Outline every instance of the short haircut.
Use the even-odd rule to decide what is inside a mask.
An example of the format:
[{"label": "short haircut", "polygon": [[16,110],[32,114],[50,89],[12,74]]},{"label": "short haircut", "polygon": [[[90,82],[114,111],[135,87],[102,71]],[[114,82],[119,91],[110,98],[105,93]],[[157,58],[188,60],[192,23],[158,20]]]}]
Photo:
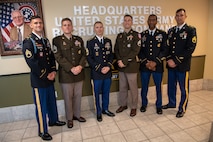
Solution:
[{"label": "short haircut", "polygon": [[153,14],[150,14],[148,18],[149,19],[151,17],[155,17],[157,21],[157,15]]},{"label": "short haircut", "polygon": [[16,9],[12,11],[11,14],[11,18],[12,16],[15,12],[16,12],[20,13],[23,17],[23,14],[20,10]]},{"label": "short haircut", "polygon": [[61,21],[61,26],[64,21],[68,21],[71,22],[72,25],[72,20],[71,19],[66,17],[67,18],[63,18]]},{"label": "short haircut", "polygon": [[104,24],[100,21],[96,21],[94,24],[94,26],[97,24],[102,24],[102,25]]},{"label": "short haircut", "polygon": [[131,15],[127,14],[126,14],[125,13],[124,18],[126,17],[130,17],[132,20],[133,18]]},{"label": "short haircut", "polygon": [[179,11],[184,11],[185,14],[186,12],[186,10],[182,8],[181,8],[177,10],[176,13],[181,12]]},{"label": "short haircut", "polygon": [[35,15],[30,18],[30,22],[33,20],[39,18],[40,19],[42,18],[38,15]]}]

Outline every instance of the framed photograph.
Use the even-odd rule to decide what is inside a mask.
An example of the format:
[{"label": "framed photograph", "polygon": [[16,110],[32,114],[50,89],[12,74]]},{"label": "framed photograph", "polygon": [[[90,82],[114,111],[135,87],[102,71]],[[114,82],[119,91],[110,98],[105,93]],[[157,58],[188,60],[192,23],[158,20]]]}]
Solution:
[{"label": "framed photograph", "polygon": [[1,56],[19,55],[22,54],[22,41],[31,33],[31,29],[29,26],[30,18],[35,15],[39,15],[43,19],[41,0],[1,0],[0,3],[0,25],[1,29],[0,34],[0,50]]}]

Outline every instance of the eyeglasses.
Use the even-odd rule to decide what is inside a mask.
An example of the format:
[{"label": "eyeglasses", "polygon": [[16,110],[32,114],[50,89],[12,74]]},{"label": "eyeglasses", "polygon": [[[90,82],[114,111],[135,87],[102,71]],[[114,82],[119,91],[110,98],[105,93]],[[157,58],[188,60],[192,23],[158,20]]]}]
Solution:
[{"label": "eyeglasses", "polygon": [[12,20],[19,19],[23,18],[23,16],[16,16],[11,18],[14,19]]}]

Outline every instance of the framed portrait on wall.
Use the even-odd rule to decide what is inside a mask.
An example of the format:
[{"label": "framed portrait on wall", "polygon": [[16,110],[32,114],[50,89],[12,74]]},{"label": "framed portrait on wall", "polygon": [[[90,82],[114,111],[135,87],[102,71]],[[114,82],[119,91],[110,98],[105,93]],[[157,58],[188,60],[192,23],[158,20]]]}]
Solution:
[{"label": "framed portrait on wall", "polygon": [[1,29],[0,34],[0,50],[1,56],[19,55],[22,54],[22,41],[31,33],[31,29],[29,25],[30,21],[30,18],[35,15],[39,15],[43,19],[41,0],[1,0],[0,3],[0,25]]}]

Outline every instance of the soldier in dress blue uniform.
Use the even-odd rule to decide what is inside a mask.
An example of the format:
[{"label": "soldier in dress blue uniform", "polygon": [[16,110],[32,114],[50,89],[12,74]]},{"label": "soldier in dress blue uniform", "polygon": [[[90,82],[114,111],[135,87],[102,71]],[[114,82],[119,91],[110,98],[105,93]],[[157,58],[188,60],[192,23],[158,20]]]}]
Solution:
[{"label": "soldier in dress blue uniform", "polygon": [[157,20],[157,16],[153,14],[150,14],[147,22],[149,26],[149,29],[142,32],[141,36],[142,38],[141,49],[139,55],[139,57],[141,61],[140,67],[141,77],[142,88],[141,90],[142,106],[140,110],[141,112],[145,112],[148,104],[147,94],[148,92],[149,82],[151,74],[152,74],[156,88],[156,93],[157,97],[156,102],[156,110],[157,114],[162,114],[162,92],[161,88],[163,72],[163,60],[165,59],[166,55],[167,52],[166,47],[167,36],[165,31],[160,30],[156,28]]},{"label": "soldier in dress blue uniform", "polygon": [[[109,102],[109,95],[110,91],[111,81],[112,71],[111,73],[113,59],[112,46],[111,40],[108,38],[103,36],[104,29],[103,25],[101,21],[97,21],[94,25],[94,30],[96,35],[91,39],[87,41],[87,46],[88,52],[87,59],[91,69],[91,77],[93,80],[94,91],[96,108],[97,114],[97,119],[99,122],[102,121],[102,113],[107,115],[111,117],[115,116],[114,113],[113,113],[108,110]],[[99,95],[102,94],[102,106],[101,108],[100,101]]]},{"label": "soldier in dress blue uniform", "polygon": [[187,18],[185,9],[181,9],[176,10],[176,14],[175,18],[177,23],[177,26],[172,27],[168,32],[168,41],[169,53],[167,57],[168,79],[168,96],[169,100],[168,104],[167,104],[161,107],[164,109],[171,108],[175,108],[176,106],[176,96],[177,82],[178,82],[180,87],[181,93],[181,99],[179,105],[178,111],[176,115],[177,118],[183,117],[187,107],[189,95],[189,74],[191,63],[192,54],[194,51],[196,46],[197,40],[196,30],[194,27],[190,26],[185,23],[185,19]]},{"label": "soldier in dress blue uniform", "polygon": [[23,41],[23,47],[22,51],[26,61],[31,70],[30,76],[31,78],[31,84],[33,91],[34,101],[36,109],[36,116],[38,124],[38,133],[40,137],[44,140],[51,140],[52,138],[50,134],[48,132],[46,115],[48,114],[49,122],[49,126],[62,126],[66,124],[65,122],[59,121],[58,116],[55,93],[54,85],[54,81],[56,73],[56,68],[55,59],[49,42],[47,38],[43,38],[42,36],[43,30],[43,23],[42,19],[38,16],[33,16],[31,19],[30,26],[32,29],[32,34],[27,38]]},{"label": "soldier in dress blue uniform", "polygon": [[119,75],[119,95],[118,102],[120,107],[116,110],[116,113],[119,113],[123,111],[128,108],[127,105],[128,92],[128,88],[130,89],[131,95],[131,108],[130,115],[131,117],[135,116],[137,112],[138,96],[137,74],[139,70],[139,63],[138,54],[140,50],[141,42],[141,35],[137,32],[132,29],[132,27],[133,21],[132,16],[127,14],[128,15],[124,15],[123,28],[124,26],[124,32],[118,34],[116,40],[115,46],[114,48],[117,61],[118,65]]}]

